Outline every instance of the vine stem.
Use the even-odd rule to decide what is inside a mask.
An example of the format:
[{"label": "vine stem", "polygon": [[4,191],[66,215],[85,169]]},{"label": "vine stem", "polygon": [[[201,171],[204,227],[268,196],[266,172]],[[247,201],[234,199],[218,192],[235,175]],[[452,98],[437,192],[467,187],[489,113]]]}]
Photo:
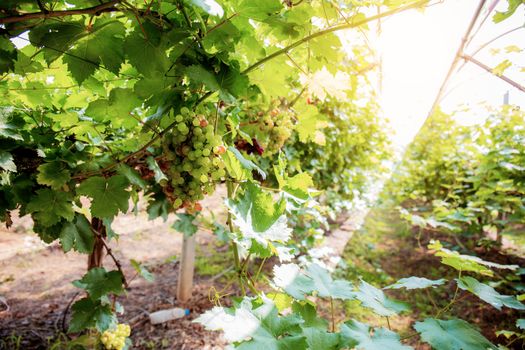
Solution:
[{"label": "vine stem", "polygon": [[335,313],[333,299],[334,298],[330,297],[330,301],[331,317],[331,327],[332,333],[335,333]]},{"label": "vine stem", "polygon": [[[452,299],[445,307],[438,311],[434,318],[436,318],[437,319],[441,314],[449,309],[456,301],[457,296],[459,291],[459,285],[457,280],[456,283],[456,288]],[[458,281],[461,277],[461,271],[460,269],[458,276]]]},{"label": "vine stem", "polygon": [[114,0],[95,6],[82,9],[65,10],[57,11],[48,11],[48,10],[39,12],[22,14],[6,17],[0,18],[0,24],[6,24],[20,22],[33,19],[44,19],[56,17],[64,17],[74,15],[92,14],[96,15],[103,12],[113,11],[117,9],[114,6],[121,2],[118,0]]},{"label": "vine stem", "polygon": [[[234,262],[238,280],[243,296],[246,296],[246,291],[243,283],[241,271],[241,267],[238,249],[237,243],[232,240],[231,247],[232,245],[232,251],[234,258]],[[227,194],[229,200],[233,199],[233,184],[229,179],[226,183],[227,187]],[[227,222],[229,229],[233,234],[234,229],[233,225],[232,218],[230,211],[228,211]]]},{"label": "vine stem", "polygon": [[110,249],[109,245],[100,232],[97,231],[92,228],[92,230],[95,234],[100,240],[104,246],[108,255],[111,257],[115,264],[119,272],[121,273],[123,281],[122,281],[126,289],[128,289],[129,285],[126,278],[120,262],[114,255],[111,248]]}]

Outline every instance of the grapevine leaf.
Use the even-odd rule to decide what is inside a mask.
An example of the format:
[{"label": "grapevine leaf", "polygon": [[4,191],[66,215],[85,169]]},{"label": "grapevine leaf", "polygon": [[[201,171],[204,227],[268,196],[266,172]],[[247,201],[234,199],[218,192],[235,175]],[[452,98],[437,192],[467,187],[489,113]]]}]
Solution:
[{"label": "grapevine leaf", "polygon": [[76,43],[74,48],[69,50],[69,54],[64,56],[63,61],[66,63],[71,74],[80,85],[89,77],[93,74],[98,67],[102,66],[113,73],[118,74],[122,63],[124,62],[124,45],[125,27],[123,23],[117,20],[109,19],[100,19],[96,20],[90,33],[84,38]]},{"label": "grapevine leaf", "polygon": [[112,313],[110,305],[104,305],[99,301],[94,301],[87,297],[75,302],[72,307],[72,316],[68,331],[70,333],[82,331],[83,329],[95,328],[101,332],[105,331],[115,325],[117,321],[116,316]]},{"label": "grapevine leaf", "polygon": [[174,223],[172,227],[179,232],[183,233],[185,237],[189,237],[193,235],[197,232],[198,228],[193,222],[195,220],[195,216],[190,214],[181,213],[177,213],[178,220]]},{"label": "grapevine leaf", "polygon": [[294,264],[284,264],[280,265],[277,265],[273,267],[274,277],[273,281],[276,287],[281,288],[292,297],[298,300],[304,300],[306,295],[310,294],[314,288],[312,279],[309,277],[302,274],[298,265]]},{"label": "grapevine leaf", "polygon": [[4,110],[0,110],[0,138],[8,138],[21,141],[23,140],[23,138],[18,132],[18,128],[8,120],[8,116],[5,114]]},{"label": "grapevine leaf", "polygon": [[495,268],[515,270],[520,267],[516,265],[503,265],[485,261],[477,257],[468,255],[463,255],[455,251],[449,250],[443,247],[439,241],[431,241],[428,247],[429,249],[436,250],[435,255],[441,258],[441,263],[448,265],[460,271],[469,271],[478,273],[482,275],[492,276],[493,272],[488,268]]},{"label": "grapevine leaf", "polygon": [[33,217],[43,226],[48,227],[58,223],[63,218],[70,222],[74,217],[74,212],[72,206],[72,199],[70,193],[56,191],[49,189],[39,189],[36,195],[27,206],[28,211],[33,213]]},{"label": "grapevine leaf", "polygon": [[428,279],[419,277],[412,276],[408,278],[403,278],[399,280],[395,283],[391,285],[384,288],[385,289],[397,289],[406,288],[407,290],[416,289],[420,289],[438,286],[439,285],[443,285],[446,281],[445,279],[433,280]]},{"label": "grapevine leaf", "polygon": [[295,129],[298,134],[300,141],[305,143],[309,141],[313,141],[316,143],[323,145],[324,143],[324,138],[321,129],[327,126],[326,118],[320,114],[318,110],[315,106],[309,105],[297,105],[298,120]]},{"label": "grapevine leaf", "polygon": [[92,268],[81,279],[72,283],[77,287],[86,290],[92,300],[97,300],[110,293],[118,295],[122,294],[124,291],[122,286],[123,280],[122,272],[116,270],[107,272],[104,268]]},{"label": "grapevine leaf", "polygon": [[507,0],[508,4],[508,7],[506,11],[502,12],[497,11],[494,15],[492,20],[496,23],[498,23],[508,18],[514,14],[519,6],[524,3],[523,2],[522,0]]},{"label": "grapevine leaf", "polygon": [[146,281],[151,282],[153,282],[155,279],[154,275],[142,264],[137,261],[131,258],[130,262],[133,267],[139,275],[143,277]]},{"label": "grapevine leaf", "polygon": [[251,161],[247,159],[234,147],[230,146],[228,149],[229,152],[232,152],[235,157],[245,169],[252,171],[254,170],[257,171],[260,176],[264,179],[266,178],[266,174],[261,168]]},{"label": "grapevine leaf", "polygon": [[160,192],[161,193],[156,193],[152,196],[152,200],[147,207],[148,217],[151,220],[156,219],[154,218],[162,217],[164,221],[166,221],[172,207],[166,197],[164,193]]},{"label": "grapevine leaf", "polygon": [[[386,349],[393,350],[405,350],[412,349],[412,347],[401,344],[399,335],[385,328],[373,328],[366,324],[354,320],[350,320],[341,325],[341,331],[340,333],[342,342],[345,347],[365,350],[382,350]],[[372,335],[371,330],[373,330]]]},{"label": "grapevine leaf", "polygon": [[128,205],[129,193],[126,189],[129,183],[125,176],[117,175],[108,179],[101,177],[91,177],[80,184],[77,191],[80,194],[88,196],[92,198],[91,211],[92,215],[99,218],[103,218],[112,217],[118,214],[118,211],[126,212],[128,209]]},{"label": "grapevine leaf", "polygon": [[4,151],[0,151],[0,168],[6,170],[4,171],[16,172],[17,170],[16,164],[14,163],[13,156],[8,152]]},{"label": "grapevine leaf", "polygon": [[474,278],[467,276],[456,279],[459,288],[466,290],[474,294],[484,301],[488,303],[500,311],[502,306],[520,310],[525,310],[525,305],[518,301],[514,296],[506,295],[502,295],[498,293],[495,289],[490,286],[480,282]]},{"label": "grapevine leaf", "polygon": [[307,200],[310,196],[309,190],[314,187],[314,184],[311,176],[306,173],[300,173],[287,179],[285,184],[283,190],[293,196],[302,200]]},{"label": "grapevine leaf", "polygon": [[[313,327],[302,327],[303,334],[306,338],[306,342],[308,346],[308,349],[314,349],[333,350],[338,349],[337,345],[339,344],[339,334],[327,332],[326,330]],[[290,349],[296,349],[295,347]]]},{"label": "grapevine leaf", "polygon": [[267,19],[274,14],[279,12],[283,7],[282,3],[278,0],[243,0],[240,4],[236,9],[236,12],[243,16],[248,17],[255,20],[262,21]]},{"label": "grapevine leaf", "polygon": [[124,164],[120,164],[117,169],[117,173],[126,177],[130,183],[139,187],[143,189],[146,187],[146,183],[144,180],[136,170]]},{"label": "grapevine leaf", "polygon": [[[136,28],[131,34],[126,37],[125,44],[125,52],[128,59],[133,66],[142,74],[147,77],[155,78],[159,76],[163,77],[168,70],[171,63],[168,58],[166,51],[162,46],[158,37],[158,31],[155,26],[148,21],[144,21],[141,29]],[[160,80],[155,80],[155,85],[159,85],[164,81]],[[147,39],[144,35],[142,29],[143,29],[147,36]]]},{"label": "grapevine leaf", "polygon": [[245,180],[251,178],[251,171],[242,166],[240,161],[235,155],[235,154],[228,150],[222,156],[228,175],[235,179],[240,181]]},{"label": "grapevine leaf", "polygon": [[64,252],[69,252],[72,248],[81,253],[91,253],[94,245],[94,235],[91,229],[91,225],[85,217],[84,215],[77,214],[74,221],[66,223],[62,228],[59,238]]},{"label": "grapevine leaf", "polygon": [[520,329],[525,330],[525,319],[518,319],[516,322],[516,327]]},{"label": "grapevine leaf", "polygon": [[5,73],[9,71],[14,69],[16,60],[18,55],[18,52],[12,42],[5,36],[0,36],[0,73]]},{"label": "grapevine leaf", "polygon": [[420,333],[422,340],[430,344],[435,350],[468,350],[491,349],[497,349],[494,345],[481,335],[477,329],[466,321],[460,319],[442,320],[428,318],[423,321],[415,323],[414,328]]},{"label": "grapevine leaf", "polygon": [[[243,196],[237,201],[229,200],[227,204],[230,211],[234,217],[234,223],[240,230],[242,234],[241,239],[248,241],[253,240],[263,247],[267,247],[269,242],[279,241],[286,242],[290,237],[292,230],[288,227],[286,217],[284,213],[286,204],[284,200],[275,201],[270,193],[263,192],[261,188],[252,183],[248,183],[245,189]],[[248,249],[252,244],[245,242]]]},{"label": "grapevine leaf", "polygon": [[61,56],[63,52],[67,51],[79,38],[86,33],[86,28],[83,22],[54,22],[44,23],[41,25],[33,27],[29,33],[29,39],[34,46],[43,48],[44,58],[47,64],[51,63]]},{"label": "grapevine leaf", "polygon": [[355,294],[356,298],[362,303],[362,306],[369,308],[377,314],[381,316],[391,316],[400,312],[408,310],[407,305],[401,302],[397,301],[387,298],[383,291],[373,286],[362,280],[360,284],[359,289]]},{"label": "grapevine leaf", "polygon": [[86,115],[96,120],[101,122],[110,120],[113,126],[117,128],[122,126],[127,128],[135,126],[138,122],[136,119],[130,116],[133,110],[141,105],[141,101],[136,96],[131,89],[115,88],[111,90],[111,91],[108,99],[98,99],[91,102],[85,112]]},{"label": "grapevine leaf", "polygon": [[207,311],[193,321],[202,324],[209,330],[223,330],[225,339],[230,342],[239,342],[246,341],[236,348],[247,350],[260,349],[282,350],[305,349],[305,344],[304,337],[296,335],[289,336],[290,333],[299,333],[300,329],[297,327],[304,321],[299,317],[293,314],[284,317],[280,317],[273,301],[263,296],[264,297],[252,299],[245,297],[239,305],[233,309],[228,309],[221,307],[216,307]]},{"label": "grapevine leaf", "polygon": [[186,74],[190,79],[192,81],[199,84],[204,84],[208,89],[212,91],[217,91],[220,87],[216,75],[206,69],[200,65],[193,65],[186,68],[185,71]]},{"label": "grapevine leaf", "polygon": [[301,272],[299,266],[295,264],[284,264],[279,266],[274,266],[274,284],[285,291],[291,296],[299,300],[304,300],[305,296],[315,292],[321,297],[348,300],[354,299],[355,295],[352,284],[344,280],[333,280],[328,271],[316,264],[310,264],[304,273]]},{"label": "grapevine leaf", "polygon": [[156,182],[162,185],[162,183],[167,183],[168,179],[164,173],[163,173],[158,164],[154,158],[150,156],[146,159],[148,166],[149,169],[154,172],[154,177]]},{"label": "grapevine leaf", "polygon": [[353,286],[350,282],[343,280],[333,280],[328,271],[316,264],[310,264],[306,271],[306,275],[312,279],[314,289],[320,297],[328,297],[336,299],[350,300],[355,298],[355,294],[353,291]]},{"label": "grapevine leaf", "polygon": [[68,182],[71,178],[71,173],[67,168],[65,163],[58,161],[53,161],[40,165],[38,168],[37,182],[40,184],[49,186],[53,189],[59,189]]}]

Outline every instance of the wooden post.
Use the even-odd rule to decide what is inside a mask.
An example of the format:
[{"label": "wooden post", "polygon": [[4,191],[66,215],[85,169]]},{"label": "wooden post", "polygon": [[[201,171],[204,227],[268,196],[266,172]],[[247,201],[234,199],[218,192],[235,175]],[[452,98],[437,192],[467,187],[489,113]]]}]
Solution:
[{"label": "wooden post", "polygon": [[195,259],[195,238],[196,234],[193,235],[188,237],[184,236],[183,240],[182,253],[180,264],[179,275],[177,289],[177,298],[179,302],[184,302],[191,298],[193,286],[194,267]]}]

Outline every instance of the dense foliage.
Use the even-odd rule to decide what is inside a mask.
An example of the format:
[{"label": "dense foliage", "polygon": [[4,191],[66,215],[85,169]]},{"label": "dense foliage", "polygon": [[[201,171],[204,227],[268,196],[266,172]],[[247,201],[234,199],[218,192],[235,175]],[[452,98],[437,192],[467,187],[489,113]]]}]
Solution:
[{"label": "dense foliage", "polygon": [[[127,212],[142,194],[147,200],[150,218],[164,217],[182,208],[174,227],[188,236],[198,231],[194,221],[201,208],[199,200],[213,192],[216,184],[225,182],[228,192],[228,228],[220,228],[231,244],[236,273],[243,298],[232,310],[215,309],[199,318],[210,329],[224,329],[228,340],[239,348],[304,349],[356,348],[406,348],[394,332],[351,321],[327,331],[325,322],[315,317],[315,304],[304,295],[333,299],[356,299],[385,318],[406,308],[363,280],[356,289],[349,282],[332,279],[324,269],[312,264],[303,271],[296,265],[283,265],[276,270],[275,287],[287,293],[293,312],[287,315],[257,289],[247,269],[252,259],[276,256],[282,261],[292,260],[290,214],[316,206],[314,187],[350,200],[368,184],[366,175],[379,170],[388,152],[386,138],[366,73],[374,64],[372,54],[359,34],[348,53],[336,32],[353,28],[365,30],[369,21],[425,5],[428,1],[351,1],[344,3],[317,1],[243,0],[99,1],[48,1],[10,0],[0,3],[0,93],[2,97],[0,115],[1,219],[9,226],[13,209],[32,217],[35,231],[46,243],[59,240],[64,252],[72,250],[88,254],[88,272],[73,284],[87,293],[73,304],[69,332],[84,333],[72,345],[122,350],[131,346],[129,328],[117,321],[122,308],[114,297],[126,293],[127,279],[107,245],[119,235],[110,228],[115,215]],[[424,340],[437,349],[449,349],[443,339],[458,338],[453,349],[495,348],[475,328],[460,320],[427,319],[414,326]],[[461,271],[487,272],[489,263],[453,253],[436,243],[433,247],[447,264],[459,270],[458,287],[468,290],[497,307],[524,308],[513,296],[501,295],[490,286],[461,275]],[[117,270],[107,271],[101,264],[105,251],[115,260]],[[231,334],[226,325],[232,321],[248,332]],[[416,286],[433,286],[441,283],[417,280]],[[287,280],[278,277],[285,270]]]}]

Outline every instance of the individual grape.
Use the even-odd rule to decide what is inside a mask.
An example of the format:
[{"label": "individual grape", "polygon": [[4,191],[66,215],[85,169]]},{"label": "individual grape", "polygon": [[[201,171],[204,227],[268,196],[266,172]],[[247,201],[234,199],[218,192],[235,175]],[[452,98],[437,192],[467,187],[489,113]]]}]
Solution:
[{"label": "individual grape", "polygon": [[207,157],[207,156],[211,155],[209,154],[211,153],[209,149],[205,149],[203,150],[202,151],[202,155]]}]

